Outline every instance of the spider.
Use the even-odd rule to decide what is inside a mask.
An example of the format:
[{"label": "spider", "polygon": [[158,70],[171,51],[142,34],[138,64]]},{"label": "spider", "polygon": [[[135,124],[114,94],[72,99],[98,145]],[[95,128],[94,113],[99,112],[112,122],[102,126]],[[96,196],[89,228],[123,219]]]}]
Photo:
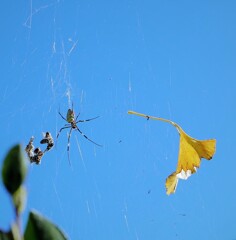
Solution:
[{"label": "spider", "polygon": [[60,112],[60,111],[58,112],[62,119],[64,119],[67,123],[59,131],[57,135],[57,140],[60,134],[63,129],[70,129],[68,136],[67,150],[69,163],[70,163],[69,151],[70,149],[70,139],[72,131],[73,129],[78,130],[81,135],[89,141],[98,146],[102,147],[103,146],[95,142],[89,138],[78,128],[77,124],[80,123],[90,121],[98,118],[99,116],[90,119],[82,120],[78,120],[80,113],[75,117],[75,113],[73,110],[73,103],[72,105],[72,109],[68,109],[66,119]]}]

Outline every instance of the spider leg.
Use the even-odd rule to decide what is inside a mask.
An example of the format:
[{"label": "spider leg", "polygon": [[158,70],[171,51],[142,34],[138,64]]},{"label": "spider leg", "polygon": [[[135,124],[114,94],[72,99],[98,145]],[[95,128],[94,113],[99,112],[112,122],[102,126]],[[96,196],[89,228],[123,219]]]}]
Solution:
[{"label": "spider leg", "polygon": [[80,114],[80,112],[76,117],[75,122],[76,122]]},{"label": "spider leg", "polygon": [[60,134],[63,129],[66,129],[71,127],[71,125],[69,126],[68,127],[66,123],[66,125],[60,129],[58,133],[56,138],[58,139],[58,138]]},{"label": "spider leg", "polygon": [[69,152],[70,148],[70,141],[71,133],[73,129],[74,128],[71,128],[68,136],[68,141],[67,148],[68,160],[71,167],[70,156],[70,150]]},{"label": "spider leg", "polygon": [[[75,123],[84,122],[85,122],[93,120],[99,118],[101,116],[99,116],[89,119],[83,120],[79,120]],[[77,118],[76,119],[77,121]]]},{"label": "spider leg", "polygon": [[80,134],[84,137],[89,141],[93,143],[98,146],[102,147],[103,146],[99,144],[88,138],[76,125],[76,129],[80,132]]},{"label": "spider leg", "polygon": [[61,111],[58,112],[61,117],[66,121],[68,120],[59,112]]}]

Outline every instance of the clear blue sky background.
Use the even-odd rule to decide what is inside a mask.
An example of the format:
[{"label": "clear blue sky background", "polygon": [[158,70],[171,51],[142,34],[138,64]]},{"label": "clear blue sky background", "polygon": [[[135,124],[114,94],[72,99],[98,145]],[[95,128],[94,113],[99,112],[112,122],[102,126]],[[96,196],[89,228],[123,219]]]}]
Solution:
[{"label": "clear blue sky background", "polygon": [[[66,147],[67,143],[66,131],[61,134],[54,149],[45,155],[40,166],[31,164],[26,182],[28,197],[27,207],[23,217],[24,226],[27,219],[28,211],[33,208],[37,210],[61,227],[71,239],[95,240],[99,239],[128,240],[178,239],[185,240],[193,239],[230,240],[236,239],[235,217],[236,211],[236,196],[235,192],[236,174],[235,148],[236,120],[235,108],[236,76],[236,1],[187,1],[181,0],[151,1],[107,1],[66,1],[60,0],[44,1],[34,0],[20,1],[4,0],[1,5],[0,15],[1,35],[1,84],[0,93],[1,141],[0,164],[11,146],[20,142],[25,146],[31,136],[35,136],[35,145],[38,146],[43,132],[50,131],[54,137],[65,122],[58,114],[59,107],[64,116],[73,100],[75,112],[83,119],[100,116],[97,120],[80,124],[80,129],[89,137],[104,146],[100,148],[89,142],[77,132],[72,132],[70,149],[72,168],[68,163]],[[127,110],[133,110],[156,116],[168,118],[180,124],[190,136],[200,139],[217,138],[216,154],[211,161],[202,160],[200,170],[186,181],[180,181],[176,193],[170,196],[165,193],[165,178],[176,169],[178,155],[179,137],[175,128],[168,124],[128,115]],[[9,198],[1,184],[0,191],[0,227],[7,230],[14,217]]]}]

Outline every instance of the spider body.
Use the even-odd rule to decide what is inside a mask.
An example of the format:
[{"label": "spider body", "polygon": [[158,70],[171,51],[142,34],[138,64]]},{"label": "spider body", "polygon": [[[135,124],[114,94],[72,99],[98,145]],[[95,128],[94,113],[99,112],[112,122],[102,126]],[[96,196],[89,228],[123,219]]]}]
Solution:
[{"label": "spider body", "polygon": [[70,129],[68,136],[67,150],[69,163],[70,163],[69,151],[70,149],[70,139],[72,131],[72,130],[76,130],[85,138],[89,141],[96,145],[101,147],[102,145],[99,144],[95,142],[89,138],[81,131],[77,125],[79,123],[90,121],[95,119],[99,117],[100,116],[98,116],[94,118],[83,120],[78,120],[80,113],[75,117],[75,113],[73,110],[73,106],[72,104],[72,109],[68,109],[66,119],[60,112],[59,110],[59,114],[67,123],[59,131],[57,135],[57,140],[60,134],[63,129]]},{"label": "spider body", "polygon": [[75,114],[73,110],[69,109],[68,108],[66,121],[69,123],[74,123],[75,121]]}]

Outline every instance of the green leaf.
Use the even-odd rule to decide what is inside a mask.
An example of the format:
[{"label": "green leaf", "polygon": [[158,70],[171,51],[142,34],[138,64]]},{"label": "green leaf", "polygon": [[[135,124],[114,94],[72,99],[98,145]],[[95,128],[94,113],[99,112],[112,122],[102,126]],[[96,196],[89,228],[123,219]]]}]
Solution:
[{"label": "green leaf", "polygon": [[19,225],[17,223],[13,223],[11,227],[11,232],[12,240],[23,240],[23,238],[21,236]]},{"label": "green leaf", "polygon": [[12,233],[13,232],[3,232],[1,229],[0,232],[0,240],[14,240]]},{"label": "green leaf", "polygon": [[23,182],[25,178],[27,171],[27,166],[24,157],[21,145],[18,144],[12,148],[11,149],[6,156],[3,164],[2,173],[3,182],[8,192],[12,195],[14,194]]},{"label": "green leaf", "polygon": [[30,213],[29,217],[24,236],[24,240],[65,240],[67,239],[63,233],[59,228],[39,214],[35,212],[30,212]]},{"label": "green leaf", "polygon": [[13,201],[16,211],[18,217],[23,211],[25,207],[26,201],[26,197],[27,193],[26,192],[26,188],[24,186],[20,186],[18,190],[13,194]]}]

